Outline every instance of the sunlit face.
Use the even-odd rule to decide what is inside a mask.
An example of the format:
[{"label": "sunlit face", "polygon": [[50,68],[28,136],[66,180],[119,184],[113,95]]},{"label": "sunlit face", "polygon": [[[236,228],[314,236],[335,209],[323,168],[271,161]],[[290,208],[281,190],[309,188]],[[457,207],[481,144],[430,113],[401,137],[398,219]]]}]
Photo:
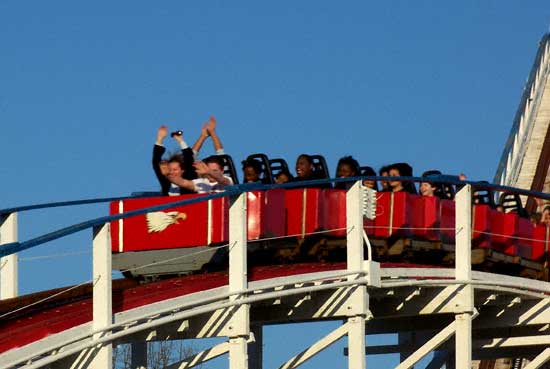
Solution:
[{"label": "sunlit face", "polygon": [[373,180],[364,180],[363,183],[364,186],[368,188],[374,189],[375,187],[375,181]]},{"label": "sunlit face", "polygon": [[275,183],[280,184],[289,182],[289,178],[285,173],[281,173],[276,177],[275,182]]},{"label": "sunlit face", "polygon": [[[394,193],[402,190],[403,188],[402,182],[393,180],[394,181],[389,181],[389,185]],[[388,173],[390,177],[396,177],[400,176],[400,173],[398,169],[394,168],[391,168]]]},{"label": "sunlit face", "polygon": [[164,161],[161,161],[159,165],[160,169],[162,175],[167,176],[169,172],[169,169],[168,162]]},{"label": "sunlit face", "polygon": [[[207,163],[209,170],[212,174],[219,175],[223,175],[223,171],[222,169],[217,163],[211,162],[212,163]],[[216,179],[212,176],[209,175],[208,178],[210,182],[216,182]]]},{"label": "sunlit face", "polygon": [[308,177],[312,174],[313,168],[312,164],[304,157],[299,157],[297,160],[295,168],[297,176],[302,178],[304,177]]},{"label": "sunlit face", "polygon": [[[389,190],[389,185],[388,181],[380,181],[381,186],[382,190]],[[389,176],[387,171],[384,171],[380,173],[380,176],[385,177]]]},{"label": "sunlit face", "polygon": [[350,165],[346,164],[340,164],[337,169],[336,177],[341,178],[351,177],[357,174],[355,172]]},{"label": "sunlit face", "polygon": [[244,178],[244,182],[247,183],[253,182],[257,182],[260,180],[259,175],[254,169],[253,167],[245,167],[243,170]]},{"label": "sunlit face", "polygon": [[178,178],[176,177],[181,177],[184,171],[183,170],[178,162],[169,162],[168,165],[168,176],[171,177]]},{"label": "sunlit face", "polygon": [[547,226],[550,226],[550,210],[544,210],[542,214],[541,221],[541,223]]},{"label": "sunlit face", "polygon": [[429,182],[422,182],[420,185],[419,189],[422,196],[432,197],[436,194],[435,193],[436,188],[432,186]]}]

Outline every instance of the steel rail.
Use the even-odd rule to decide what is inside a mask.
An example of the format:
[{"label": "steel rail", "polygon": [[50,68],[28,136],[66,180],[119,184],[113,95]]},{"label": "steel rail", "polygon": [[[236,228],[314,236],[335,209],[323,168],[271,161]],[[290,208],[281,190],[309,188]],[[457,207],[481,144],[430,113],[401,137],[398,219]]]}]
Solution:
[{"label": "steel rail", "polygon": [[130,199],[145,198],[138,196],[121,196],[119,197],[96,198],[90,199],[74,200],[54,202],[20,206],[0,209],[0,216],[9,214],[15,212],[19,212],[42,209],[59,207],[72,206],[84,205],[100,203]]},{"label": "steel rail", "polygon": [[[253,303],[271,299],[290,296],[305,293],[315,292],[337,288],[346,287],[368,283],[368,279],[363,277],[350,281],[336,282],[314,286],[300,287],[290,290],[268,292],[218,304],[196,308],[191,311],[184,311],[163,317],[157,312],[137,318],[133,318],[126,322],[121,322],[102,329],[89,332],[77,338],[57,344],[56,346],[30,356],[19,358],[12,366],[30,360],[34,357],[42,355],[72,343],[86,339],[98,333],[108,332],[139,320],[143,320],[147,322],[82,344],[69,350],[60,352],[49,358],[45,362],[41,359],[30,366],[24,366],[28,369],[34,369],[96,345],[111,342],[117,339],[146,329],[153,328],[179,320],[210,312],[243,304]],[[382,282],[381,288],[413,287],[422,286],[433,287],[447,285],[472,285],[480,287],[487,287],[516,286],[511,292],[533,296],[534,292],[525,291],[525,285],[518,283],[469,280],[412,280],[414,281]],[[189,303],[189,307],[196,305],[204,305],[210,298]],[[338,278],[350,274],[364,274],[364,272],[349,272],[333,278]],[[226,293],[215,298],[215,301],[224,300]],[[294,281],[286,285],[304,283],[299,281]],[[549,296],[542,294],[534,297],[545,298]],[[267,289],[267,287],[263,287],[258,290]],[[185,303],[180,309],[186,307]],[[275,286],[281,286],[280,282]],[[544,292],[550,292],[549,288]],[[168,310],[174,311],[174,308]]]},{"label": "steel rail", "polygon": [[[238,195],[242,193],[257,190],[265,190],[279,188],[291,188],[363,180],[390,180],[420,182],[429,182],[459,185],[469,184],[478,189],[505,192],[510,192],[550,200],[550,194],[526,190],[516,189],[511,187],[472,181],[463,181],[457,180],[452,176],[440,175],[442,176],[418,177],[395,177],[367,176],[314,180],[271,185],[266,185],[259,183],[244,184],[229,186],[226,191],[190,199],[180,200],[169,203],[148,207],[115,215],[99,217],[63,228],[23,242],[6,243],[0,247],[0,257],[7,256],[80,231],[114,221],[150,212],[163,210],[179,206],[194,204],[218,198]],[[29,210],[39,208],[44,208],[74,204],[79,201],[71,202],[42,204],[17,208],[7,209],[20,209]],[[106,199],[81,200],[88,203],[95,201],[106,202]],[[136,197],[127,197],[131,199]]]},{"label": "steel rail", "polygon": [[[45,362],[41,360],[29,366],[24,367],[28,369],[40,367],[91,347],[100,344],[113,341],[121,337],[165,324],[222,309],[244,304],[259,302],[275,298],[290,296],[303,293],[315,292],[333,288],[348,287],[352,285],[356,285],[368,283],[368,279],[364,277],[349,281],[336,282],[314,286],[298,287],[292,290],[284,290],[264,293],[235,300],[231,300],[217,304],[205,306],[203,300],[196,301],[188,304],[191,306],[197,305],[203,307],[195,308],[191,311],[184,311],[166,316],[161,316],[156,312],[145,315],[139,319],[146,322],[83,344],[74,348],[64,351],[59,352],[54,355]],[[112,331],[113,327],[122,328],[130,323],[138,321],[136,317],[127,322],[111,325],[102,329],[91,331],[78,337],[71,337],[71,339],[55,345],[51,347],[24,357],[18,357],[16,361],[9,364],[13,366],[30,361],[35,357],[43,355],[72,343],[87,339],[95,334]],[[215,297],[216,301],[225,299],[220,297]],[[301,282],[294,282],[290,284],[298,284]],[[230,294],[233,295],[238,292],[234,292]],[[258,290],[262,291],[265,287]],[[170,311],[174,311],[173,307]],[[360,274],[356,272],[354,274]]]}]

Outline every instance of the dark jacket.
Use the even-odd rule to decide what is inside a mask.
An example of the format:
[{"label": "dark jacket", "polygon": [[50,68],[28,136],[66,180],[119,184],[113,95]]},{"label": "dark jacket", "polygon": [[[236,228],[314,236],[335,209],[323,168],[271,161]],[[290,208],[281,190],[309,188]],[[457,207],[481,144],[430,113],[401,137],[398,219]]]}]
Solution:
[{"label": "dark jacket", "polygon": [[[162,159],[162,156],[166,150],[165,147],[155,144],[153,148],[152,163],[153,168],[158,181],[161,186],[161,191],[164,196],[168,195],[171,183],[161,172],[160,167],[160,163]],[[182,178],[189,180],[197,179],[197,175],[194,166],[193,168],[194,157],[192,149],[188,147],[187,149],[182,149],[183,163],[183,171]],[[180,187],[180,194],[192,194],[196,192],[181,188]]]}]

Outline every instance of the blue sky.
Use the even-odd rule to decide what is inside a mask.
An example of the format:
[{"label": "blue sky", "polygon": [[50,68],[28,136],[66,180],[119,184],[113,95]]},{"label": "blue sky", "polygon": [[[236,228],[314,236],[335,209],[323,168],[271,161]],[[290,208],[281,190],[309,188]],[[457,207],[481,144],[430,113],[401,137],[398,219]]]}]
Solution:
[{"label": "blue sky", "polygon": [[[186,140],[192,144],[208,115],[216,115],[225,149],[237,161],[256,151],[287,158],[291,166],[299,153],[324,153],[333,173],[338,157],[351,154],[363,165],[379,166],[400,160],[412,163],[416,174],[435,167],[449,174],[463,172],[472,180],[492,180],[540,39],[550,25],[550,8],[546,1],[433,1],[345,2],[313,1],[243,2],[123,1],[119,2],[25,1],[0,1],[0,42],[4,51],[0,60],[0,169],[1,187],[0,208],[42,202],[123,195],[140,190],[154,190],[158,187],[149,163],[157,126],[163,124],[183,130]],[[22,254],[20,291],[24,293],[81,282],[91,278],[89,254],[37,262],[27,258],[77,251],[86,253],[90,246],[90,233],[81,233]],[[20,240],[106,213],[106,205],[84,208],[41,211],[20,215]],[[203,153],[212,152],[208,142]]]}]

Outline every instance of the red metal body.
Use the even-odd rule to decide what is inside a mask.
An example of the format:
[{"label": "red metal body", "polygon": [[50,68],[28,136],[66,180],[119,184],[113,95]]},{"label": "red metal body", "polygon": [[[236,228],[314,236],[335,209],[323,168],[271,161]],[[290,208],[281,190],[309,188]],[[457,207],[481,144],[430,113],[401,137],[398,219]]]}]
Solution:
[{"label": "red metal body", "polygon": [[491,220],[494,212],[489,205],[475,205],[472,214],[472,242],[475,247],[484,248],[489,248],[491,241]]},{"label": "red metal body", "polygon": [[436,197],[426,197],[414,195],[411,195],[411,220],[412,232],[415,238],[430,241],[439,241],[441,236],[440,233],[440,219],[439,215],[440,199]]},{"label": "red metal body", "polygon": [[[220,198],[199,203],[177,207],[160,212],[168,215],[157,214],[159,219],[166,219],[169,224],[158,226],[157,230],[152,230],[149,223],[154,222],[151,218],[151,214],[136,216],[111,223],[112,252],[140,251],[199,246],[227,243],[229,239],[229,198]],[[280,189],[265,191],[253,191],[248,193],[247,201],[248,221],[248,239],[253,240],[268,237],[285,236],[285,191]],[[168,197],[160,197],[119,201],[110,204],[110,214],[117,214],[146,207],[197,197],[205,195],[183,195],[176,198]],[[169,214],[173,215],[175,219],[169,219]]]},{"label": "red metal body", "polygon": [[286,190],[285,197],[286,221],[286,235],[291,236],[305,237],[306,234],[310,234],[321,229],[322,211],[322,200],[323,190],[314,188],[304,188],[302,189],[296,189]]},{"label": "red metal body", "polygon": [[[253,191],[248,194],[248,240],[256,240],[274,237],[306,237],[310,234],[320,231],[331,237],[346,237],[346,192],[341,190],[302,188],[289,190],[277,189],[266,191]],[[190,205],[177,207],[163,211],[173,217],[166,226],[152,229],[147,214],[111,223],[113,252],[119,252],[181,248],[228,243],[228,222],[229,198],[222,198]],[[402,192],[398,193],[377,193],[377,207],[375,221],[365,219],[365,228],[368,235],[375,238],[398,237],[453,244],[455,239],[455,202],[434,197],[423,197]],[[512,213],[500,213],[485,205],[474,205],[472,215],[472,244],[474,248],[485,248],[530,260],[539,260],[548,249],[549,235],[546,227],[534,227],[529,220]],[[112,215],[154,205],[204,195],[187,195],[175,198],[167,197],[128,200],[112,203],[110,209]]]}]

